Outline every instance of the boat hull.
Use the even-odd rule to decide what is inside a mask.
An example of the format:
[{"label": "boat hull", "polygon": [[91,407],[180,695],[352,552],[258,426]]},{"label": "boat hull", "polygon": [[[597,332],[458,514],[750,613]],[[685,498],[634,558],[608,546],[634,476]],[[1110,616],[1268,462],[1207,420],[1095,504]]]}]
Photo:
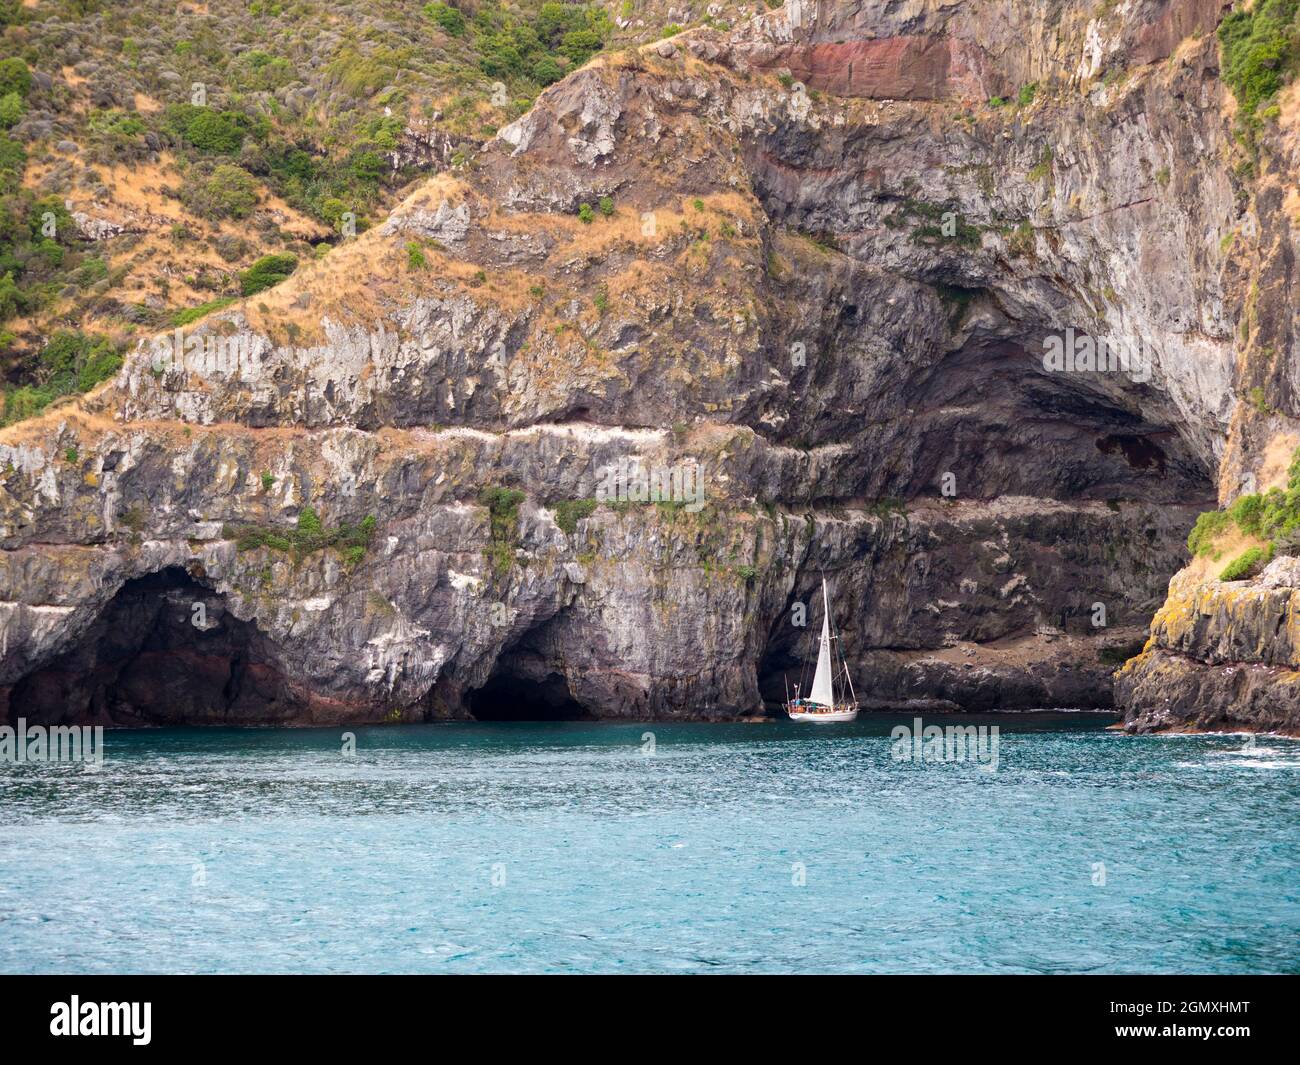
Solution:
[{"label": "boat hull", "polygon": [[795,708],[787,707],[787,712],[790,720],[825,724],[851,722],[855,720],[858,714],[857,706],[849,708],[838,707],[832,710],[815,711],[804,708]]}]

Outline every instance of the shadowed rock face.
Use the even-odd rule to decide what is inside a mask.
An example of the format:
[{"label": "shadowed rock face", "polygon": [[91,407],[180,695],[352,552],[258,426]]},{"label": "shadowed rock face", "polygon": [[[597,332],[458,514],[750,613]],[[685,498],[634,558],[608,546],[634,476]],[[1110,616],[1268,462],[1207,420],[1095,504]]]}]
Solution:
[{"label": "shadowed rock face", "polygon": [[225,609],[223,600],[175,566],[125,583],[91,625],[70,648],[0,692],[11,713],[42,721],[148,725],[264,721],[293,718],[297,703],[276,663],[275,651],[253,623],[240,620]]},{"label": "shadowed rock face", "polygon": [[[1213,38],[1173,39],[1213,25],[1213,5],[1135,4],[1124,18],[1093,20],[1090,3],[915,2],[788,7],[724,35],[703,30],[592,64],[551,88],[464,171],[429,181],[385,222],[257,299],[210,316],[188,337],[145,341],[110,387],[1,437],[0,680],[10,717],[144,721],[318,722],[481,717],[723,718],[763,711],[808,652],[818,613],[795,622],[826,574],[859,694],[867,705],[960,708],[1109,705],[1115,656],[1138,640],[1186,556],[1184,538],[1232,447],[1234,334],[1245,288],[1223,240],[1252,217],[1227,161],[1231,143]],[[619,471],[691,468],[706,488],[701,506],[630,501],[585,508]],[[1048,341],[1069,331],[1139,346],[1141,372],[1062,372],[1043,363]],[[172,623],[188,595],[207,596],[219,610],[218,630],[198,634]],[[1040,86],[1024,108],[969,104],[1032,82]],[[325,525],[318,540],[290,542],[294,521],[309,505]],[[357,526],[371,514],[376,528],[360,552],[324,533]],[[192,681],[140,685],[161,659]],[[195,588],[144,583],[177,570],[203,574]]]}]

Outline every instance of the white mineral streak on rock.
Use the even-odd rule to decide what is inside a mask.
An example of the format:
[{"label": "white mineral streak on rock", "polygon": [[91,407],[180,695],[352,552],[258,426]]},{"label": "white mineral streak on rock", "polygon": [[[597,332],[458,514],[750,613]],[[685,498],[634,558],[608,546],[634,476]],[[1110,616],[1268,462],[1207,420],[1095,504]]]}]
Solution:
[{"label": "white mineral streak on rock", "polygon": [[452,587],[459,592],[468,590],[475,594],[479,592],[483,583],[481,578],[471,575],[461,573],[448,568],[447,574],[448,580]]}]

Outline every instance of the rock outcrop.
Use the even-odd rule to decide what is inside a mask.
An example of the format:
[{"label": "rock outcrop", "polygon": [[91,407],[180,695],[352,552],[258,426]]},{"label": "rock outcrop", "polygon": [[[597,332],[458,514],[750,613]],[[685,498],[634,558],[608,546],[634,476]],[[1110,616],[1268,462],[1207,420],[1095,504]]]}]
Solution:
[{"label": "rock outcrop", "polygon": [[[1111,670],[1135,648],[1187,555],[1183,540],[1226,463],[1241,465],[1238,328],[1249,282],[1230,235],[1269,230],[1233,162],[1230,97],[1217,76],[1216,2],[1131,2],[1094,16],[1092,3],[792,3],[729,33],[695,30],[662,46],[600,58],[551,88],[464,167],[429,180],[387,220],[269,291],[139,347],[113,383],[0,435],[0,709],[48,721],[313,723],[501,715],[524,703],[541,717],[725,717],[762,712],[807,652],[819,576],[832,582],[846,651],[866,705],[968,708],[1111,705]],[[1045,363],[1043,353],[1085,337],[1137,354],[1114,369]],[[1166,683],[1140,665],[1126,670],[1125,706],[1166,699]],[[1159,724],[1206,724],[1193,694]],[[1202,654],[1205,639],[1166,625],[1182,656]],[[1225,718],[1249,724],[1262,717],[1230,698]],[[647,502],[647,479],[670,498]]]}]

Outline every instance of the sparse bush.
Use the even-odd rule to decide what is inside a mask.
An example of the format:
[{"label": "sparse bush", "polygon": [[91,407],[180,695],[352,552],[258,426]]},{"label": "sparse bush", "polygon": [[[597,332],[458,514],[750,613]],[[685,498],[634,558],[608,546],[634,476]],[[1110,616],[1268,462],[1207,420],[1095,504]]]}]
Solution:
[{"label": "sparse bush", "polygon": [[1098,651],[1097,655],[1099,662],[1106,665],[1119,666],[1142,652],[1145,642],[1142,638],[1128,643],[1103,645]]},{"label": "sparse bush", "polygon": [[1203,513],[1199,515],[1193,528],[1189,534],[1187,541],[1188,549],[1194,557],[1210,554],[1213,548],[1213,541],[1229,527],[1232,519],[1227,512],[1215,510]]},{"label": "sparse bush", "polygon": [[1251,547],[1226,566],[1219,576],[1221,581],[1232,581],[1248,579],[1256,575],[1268,559],[1268,552],[1265,548],[1257,547]]},{"label": "sparse bush", "polygon": [[573,535],[576,531],[578,521],[588,517],[596,510],[597,504],[595,499],[580,499],[576,500],[563,500],[553,505],[556,523],[567,535]]},{"label": "sparse bush", "polygon": [[295,528],[250,524],[228,524],[223,527],[223,537],[236,541],[236,547],[240,552],[265,549],[293,554],[297,562],[312,553],[331,548],[337,550],[345,563],[350,567],[362,561],[373,537],[377,524],[374,515],[368,515],[358,524],[344,524],[332,529],[326,528],[313,508],[309,506],[300,511]]},{"label": "sparse bush", "polygon": [[195,307],[179,310],[172,315],[172,325],[177,326],[189,325],[208,314],[225,307],[234,301],[234,297],[221,297]]},{"label": "sparse bush", "polygon": [[293,273],[299,263],[297,257],[291,253],[279,253],[264,256],[260,258],[239,275],[242,296],[247,297],[270,288],[284,280]]}]

